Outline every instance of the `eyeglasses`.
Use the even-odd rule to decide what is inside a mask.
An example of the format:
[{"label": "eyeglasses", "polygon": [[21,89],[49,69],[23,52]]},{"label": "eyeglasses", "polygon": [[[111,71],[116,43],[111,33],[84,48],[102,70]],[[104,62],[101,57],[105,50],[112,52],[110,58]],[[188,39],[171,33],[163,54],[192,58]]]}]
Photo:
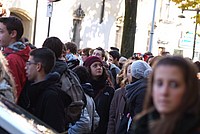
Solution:
[{"label": "eyeglasses", "polygon": [[36,64],[34,65],[38,64],[35,62],[28,61],[27,60],[26,65],[29,66],[32,64]]}]

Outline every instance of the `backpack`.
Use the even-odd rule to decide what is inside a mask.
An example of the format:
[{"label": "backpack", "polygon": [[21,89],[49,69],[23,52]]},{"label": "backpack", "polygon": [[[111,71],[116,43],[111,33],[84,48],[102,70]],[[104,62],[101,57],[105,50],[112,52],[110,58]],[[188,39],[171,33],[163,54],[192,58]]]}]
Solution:
[{"label": "backpack", "polygon": [[67,68],[66,68],[62,74],[61,75],[60,80],[62,83],[62,85],[61,90],[65,92],[65,93],[71,97],[72,102],[66,107],[65,108],[65,117],[67,122],[70,123],[75,123],[80,117],[83,109],[85,105],[86,104],[87,104],[84,94],[84,92],[81,86],[78,78],[75,73],[71,70]]}]

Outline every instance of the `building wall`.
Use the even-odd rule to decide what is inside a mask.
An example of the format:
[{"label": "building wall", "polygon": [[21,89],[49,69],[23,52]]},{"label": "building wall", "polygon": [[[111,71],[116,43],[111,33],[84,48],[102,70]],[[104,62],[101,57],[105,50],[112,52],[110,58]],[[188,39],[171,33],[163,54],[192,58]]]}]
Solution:
[{"label": "building wall", "polygon": [[[50,36],[56,36],[60,38],[64,43],[72,40],[73,32],[73,11],[77,9],[80,3],[85,13],[85,17],[83,18],[80,36],[81,39],[80,44],[80,48],[88,47],[95,48],[100,46],[108,50],[112,46],[119,46],[119,44],[116,44],[116,34],[120,34],[115,32],[119,30],[116,23],[117,18],[124,15],[125,0],[106,0],[105,5],[105,9],[103,22],[100,25],[100,17],[102,1],[100,0],[93,0],[91,3],[91,0],[74,0],[72,1],[63,0],[54,3],[53,8],[53,12],[50,25]],[[167,5],[170,0],[157,0],[155,22],[155,30],[153,34],[153,54],[156,55],[158,54],[158,47],[165,47],[172,55],[174,52],[174,50],[179,50],[183,51],[183,55],[189,57],[192,55],[192,47],[186,48],[180,46],[180,39],[182,35],[186,31],[193,31],[194,25],[190,24],[190,26],[184,23],[185,21],[178,19],[178,15],[180,15],[181,11],[174,3],[170,3],[170,6]],[[149,33],[151,27],[153,12],[153,8],[155,0],[138,0],[137,23],[135,43],[135,52],[139,52],[143,53],[147,51],[150,36]],[[10,11],[21,17],[25,26],[25,32],[24,36],[28,37],[33,42],[33,36],[36,4],[36,0],[6,0],[9,1],[8,8],[9,6]],[[47,12],[47,0],[38,0],[38,11],[36,27],[35,45],[38,47],[41,47],[43,42],[47,37],[49,18],[46,16]],[[186,20],[192,22],[192,20],[188,16]],[[166,42],[168,43],[161,44],[158,42]],[[171,23],[165,23],[165,20],[169,21]],[[183,30],[183,27],[187,27],[187,30]]]},{"label": "building wall", "polygon": [[[106,1],[105,6],[104,20],[103,23],[99,24],[100,15],[101,9],[101,1],[97,0],[92,2],[88,0],[78,0],[70,1],[62,0],[59,2],[54,3],[53,8],[53,14],[51,20],[49,34],[51,36],[56,36],[60,38],[64,42],[71,41],[72,37],[73,19],[73,11],[77,9],[80,3],[82,8],[85,12],[85,16],[82,21],[81,38],[80,47],[90,47],[94,48],[100,46],[106,49],[110,49],[108,48],[115,45],[115,40],[116,26],[115,22],[117,17],[121,14],[119,14],[123,4],[123,0],[115,1]],[[47,11],[47,1],[42,1],[38,0],[38,9],[36,33],[35,44],[37,47],[41,47],[44,40],[46,39],[48,30],[49,19],[46,15]],[[28,12],[33,20],[34,21],[35,5],[36,1],[19,0],[15,0],[11,6],[21,8]]]}]

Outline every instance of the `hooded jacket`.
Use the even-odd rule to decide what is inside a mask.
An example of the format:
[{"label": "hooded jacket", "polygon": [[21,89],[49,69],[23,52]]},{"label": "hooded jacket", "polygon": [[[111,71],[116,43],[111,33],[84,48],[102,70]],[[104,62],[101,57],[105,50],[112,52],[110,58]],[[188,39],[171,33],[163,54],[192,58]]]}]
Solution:
[{"label": "hooded jacket", "polygon": [[14,78],[14,79],[16,86],[17,92],[17,96],[18,98],[21,92],[23,87],[24,87],[26,80],[26,73],[25,69],[26,63],[27,62],[29,58],[29,54],[31,50],[29,46],[27,46],[20,42],[16,42],[12,44],[5,48],[4,49],[3,54],[5,55],[8,62],[9,66],[8,66],[11,73]]},{"label": "hooded jacket", "polygon": [[[59,74],[55,72],[56,73],[51,73],[47,75],[46,79],[37,83],[33,83],[24,90],[23,90],[22,94],[19,99],[19,105],[50,126],[59,132],[64,132],[65,130],[66,125],[65,118],[63,96],[64,93],[60,90],[61,86],[61,85],[58,81],[60,76]],[[72,100],[69,98],[65,98],[70,100]]]},{"label": "hooded jacket", "polygon": [[58,72],[61,76],[62,74],[67,68],[67,63],[65,61],[61,60],[56,60],[56,63],[52,71],[53,72]]}]

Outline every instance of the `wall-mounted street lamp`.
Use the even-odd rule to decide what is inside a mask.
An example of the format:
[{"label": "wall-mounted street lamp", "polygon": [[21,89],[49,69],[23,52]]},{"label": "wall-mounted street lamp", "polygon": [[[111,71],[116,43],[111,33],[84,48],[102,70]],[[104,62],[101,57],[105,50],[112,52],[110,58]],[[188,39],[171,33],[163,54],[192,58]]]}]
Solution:
[{"label": "wall-mounted street lamp", "polygon": [[[197,17],[196,17],[195,26],[194,37],[193,46],[192,59],[193,61],[195,52],[196,42],[197,28]],[[183,11],[195,11],[196,12],[196,16],[197,16],[199,15],[200,9],[198,8],[194,9],[183,9],[182,12],[183,14]],[[184,15],[180,15],[177,17],[181,18],[185,18],[185,16]]]},{"label": "wall-mounted street lamp", "polygon": [[81,3],[78,8],[79,9],[76,9],[73,13],[73,18],[74,16],[73,21],[73,36],[72,41],[76,43],[78,48],[79,48],[80,39],[80,35],[81,25],[82,21],[85,16],[85,13],[81,7]]}]

